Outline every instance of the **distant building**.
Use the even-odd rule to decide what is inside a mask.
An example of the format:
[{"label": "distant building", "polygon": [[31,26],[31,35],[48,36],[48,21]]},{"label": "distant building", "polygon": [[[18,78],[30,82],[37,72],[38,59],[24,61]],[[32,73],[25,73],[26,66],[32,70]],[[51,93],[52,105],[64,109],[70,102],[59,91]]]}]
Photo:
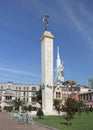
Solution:
[{"label": "distant building", "polygon": [[[37,107],[37,103],[36,94],[39,90],[40,89],[40,85],[32,84],[17,84],[12,82],[9,82],[5,83],[0,83],[0,108],[4,109],[5,106],[9,107],[10,105],[11,107],[11,103],[14,99],[19,98],[23,100],[25,100],[26,104],[28,105],[32,105],[32,107]],[[79,95],[80,99],[85,101],[88,98],[83,98],[83,95],[88,95],[92,92],[89,92],[89,87],[83,86],[77,86],[73,87],[69,86],[65,86],[60,83],[57,83],[53,85],[53,99],[57,99],[62,101],[61,102],[63,105],[65,101],[70,95],[70,97],[77,98],[77,94]],[[91,99],[93,103],[93,96],[88,99],[89,100]]]},{"label": "distant building", "polygon": [[75,87],[78,88],[78,93],[82,93],[87,92],[91,89],[90,88],[86,86],[79,86],[81,85]]},{"label": "distant building", "polygon": [[54,85],[54,87],[53,91],[54,89],[53,94],[53,99],[57,99],[61,101],[61,102],[63,105],[68,96],[71,92],[72,91],[68,88],[59,83],[58,83]]},{"label": "distant building", "polygon": [[59,83],[55,84],[54,83],[54,87],[53,91],[54,89],[53,94],[53,99],[56,99],[61,100],[62,104],[64,104],[65,100],[69,97],[73,98],[77,100],[79,100],[78,95],[82,93],[87,93],[89,91],[89,87],[85,86],[79,86],[81,85],[77,86],[72,86],[68,85],[70,86],[66,85],[68,86],[64,85],[63,85]]},{"label": "distant building", "polygon": [[87,92],[79,93],[78,97],[79,95],[79,100],[85,101],[84,102],[85,104],[91,106],[92,106],[93,109],[93,91],[89,91]]},{"label": "distant building", "polygon": [[15,84],[12,82],[9,82],[5,83],[0,83],[0,106],[2,109],[6,106],[11,106],[12,99],[13,100],[19,98],[25,101],[27,104],[28,106],[29,104],[32,105],[34,107],[36,107],[36,102],[37,104],[36,97],[36,92],[39,91],[40,86],[39,85],[31,84]]},{"label": "distant building", "polygon": [[89,79],[88,80],[88,85],[90,89],[93,89],[93,78]]}]

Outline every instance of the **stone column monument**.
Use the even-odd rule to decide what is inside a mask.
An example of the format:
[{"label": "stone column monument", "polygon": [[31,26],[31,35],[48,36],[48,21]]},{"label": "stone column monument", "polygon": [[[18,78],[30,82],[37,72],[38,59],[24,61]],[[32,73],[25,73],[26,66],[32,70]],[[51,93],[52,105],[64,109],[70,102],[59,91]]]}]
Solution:
[{"label": "stone column monument", "polygon": [[41,61],[42,77],[42,109],[45,115],[51,115],[53,111],[53,41],[54,37],[52,33],[48,31],[48,20],[49,16],[45,15],[45,18],[42,20],[44,21],[46,26],[45,27],[45,31],[43,35],[42,35],[40,39],[41,43]]}]

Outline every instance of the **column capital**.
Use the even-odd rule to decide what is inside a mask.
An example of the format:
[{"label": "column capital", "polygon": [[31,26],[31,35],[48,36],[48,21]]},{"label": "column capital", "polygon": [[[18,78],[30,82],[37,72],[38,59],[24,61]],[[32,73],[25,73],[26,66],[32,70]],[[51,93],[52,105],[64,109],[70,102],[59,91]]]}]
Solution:
[{"label": "column capital", "polygon": [[54,35],[50,32],[49,31],[45,31],[43,35],[41,36],[40,41],[41,41],[46,37],[52,39],[54,39]]}]

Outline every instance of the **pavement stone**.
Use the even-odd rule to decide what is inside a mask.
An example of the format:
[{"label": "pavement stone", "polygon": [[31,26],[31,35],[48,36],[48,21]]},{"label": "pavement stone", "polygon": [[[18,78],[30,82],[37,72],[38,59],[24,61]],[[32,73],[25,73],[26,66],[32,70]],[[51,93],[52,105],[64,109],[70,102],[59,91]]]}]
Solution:
[{"label": "pavement stone", "polygon": [[10,113],[4,112],[0,112],[0,130],[49,130],[52,128],[44,127],[43,125],[37,124],[37,123],[33,125],[25,123],[23,124],[18,124],[18,120],[16,119],[12,119],[9,114]]}]

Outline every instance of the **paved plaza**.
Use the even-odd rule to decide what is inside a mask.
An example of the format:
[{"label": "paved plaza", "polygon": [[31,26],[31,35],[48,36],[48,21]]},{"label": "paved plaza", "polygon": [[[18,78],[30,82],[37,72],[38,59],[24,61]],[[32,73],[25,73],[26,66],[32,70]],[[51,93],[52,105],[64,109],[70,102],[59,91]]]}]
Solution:
[{"label": "paved plaza", "polygon": [[40,125],[34,124],[36,125],[26,124],[27,123],[23,124],[18,124],[18,120],[16,119],[12,119],[8,113],[6,112],[0,112],[0,130],[51,130],[48,128],[44,127]]}]

